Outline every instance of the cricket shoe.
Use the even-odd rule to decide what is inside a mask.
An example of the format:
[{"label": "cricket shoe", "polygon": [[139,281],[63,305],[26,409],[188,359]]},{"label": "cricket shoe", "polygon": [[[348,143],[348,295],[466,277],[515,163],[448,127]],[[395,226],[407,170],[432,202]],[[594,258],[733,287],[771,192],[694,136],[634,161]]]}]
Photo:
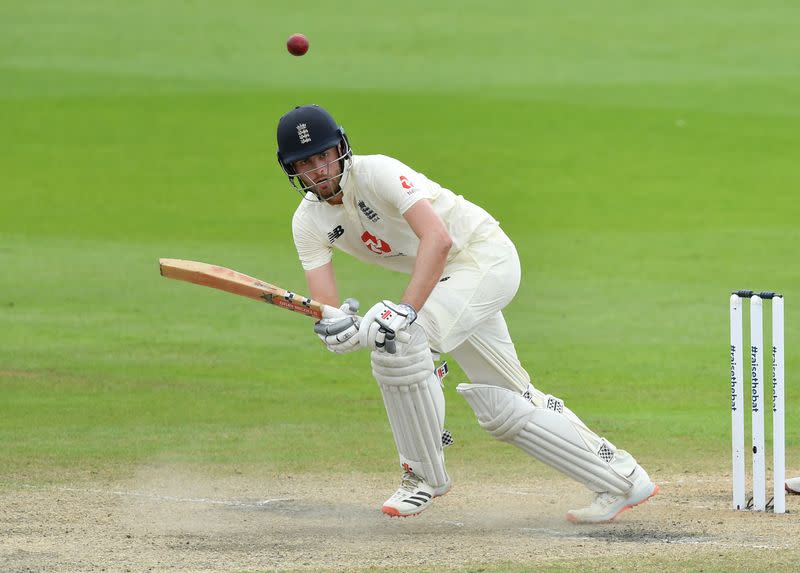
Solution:
[{"label": "cricket shoe", "polygon": [[585,508],[568,511],[566,519],[576,524],[587,523],[607,523],[612,521],[621,513],[627,509],[643,503],[658,493],[660,487],[652,482],[646,471],[639,464],[631,475],[633,484],[628,494],[615,494],[608,492],[597,493],[592,504]]},{"label": "cricket shoe", "polygon": [[406,471],[403,476],[400,487],[383,505],[381,509],[383,513],[393,517],[406,517],[418,515],[432,504],[433,498],[446,494],[452,488],[449,480],[445,485],[435,488],[424,482],[422,478],[411,472]]},{"label": "cricket shoe", "polygon": [[794,478],[790,478],[785,481],[785,491],[790,494],[800,494],[800,477],[796,477]]}]

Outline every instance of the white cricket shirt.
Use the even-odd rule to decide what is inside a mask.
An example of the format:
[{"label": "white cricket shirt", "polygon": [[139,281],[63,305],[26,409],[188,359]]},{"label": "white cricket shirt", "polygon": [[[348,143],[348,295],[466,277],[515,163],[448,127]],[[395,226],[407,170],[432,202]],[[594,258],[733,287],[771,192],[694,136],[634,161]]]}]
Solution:
[{"label": "white cricket shirt", "polygon": [[420,241],[403,216],[404,212],[421,199],[428,199],[447,227],[453,242],[448,258],[449,263],[473,237],[485,234],[498,226],[497,221],[481,208],[394,159],[383,155],[364,156],[354,156],[340,183],[343,193],[343,205],[331,205],[326,202],[319,202],[313,194],[306,195],[314,201],[302,200],[295,213],[292,221],[294,241],[302,265],[305,270],[317,268],[331,261],[334,247],[350,254],[358,259],[411,275]]}]

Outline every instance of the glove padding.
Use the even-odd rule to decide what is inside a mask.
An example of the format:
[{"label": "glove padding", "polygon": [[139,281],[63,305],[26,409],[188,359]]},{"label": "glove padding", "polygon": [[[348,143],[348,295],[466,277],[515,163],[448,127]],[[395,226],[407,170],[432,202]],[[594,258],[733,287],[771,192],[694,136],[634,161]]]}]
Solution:
[{"label": "glove padding", "polygon": [[360,304],[356,299],[346,299],[344,303],[333,316],[328,316],[315,323],[314,331],[326,346],[329,351],[340,354],[344,354],[358,350],[362,346],[358,335],[361,319],[356,315]]},{"label": "glove padding", "polygon": [[407,333],[402,332],[416,320],[417,315],[416,311],[412,306],[405,303],[398,304],[385,300],[376,304],[364,315],[359,328],[359,337],[361,346],[380,351],[384,351],[391,354],[396,353],[396,340],[399,335],[401,339],[407,338]]}]

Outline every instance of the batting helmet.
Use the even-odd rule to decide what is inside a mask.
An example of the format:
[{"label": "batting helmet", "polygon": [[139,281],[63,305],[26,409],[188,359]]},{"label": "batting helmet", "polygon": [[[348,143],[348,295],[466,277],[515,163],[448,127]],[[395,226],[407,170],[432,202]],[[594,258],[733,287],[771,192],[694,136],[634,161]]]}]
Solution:
[{"label": "batting helmet", "polygon": [[280,118],[277,129],[277,157],[281,166],[291,180],[296,174],[292,168],[291,163],[322,152],[330,148],[342,145],[340,159],[350,157],[352,153],[344,130],[325,109],[317,105],[306,105],[296,107]]}]

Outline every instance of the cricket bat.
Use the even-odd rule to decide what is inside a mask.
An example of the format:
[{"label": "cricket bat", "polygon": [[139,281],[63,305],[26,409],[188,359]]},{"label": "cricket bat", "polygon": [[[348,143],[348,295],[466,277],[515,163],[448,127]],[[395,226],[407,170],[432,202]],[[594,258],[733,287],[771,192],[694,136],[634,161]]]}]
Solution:
[{"label": "cricket bat", "polygon": [[159,262],[161,275],[168,278],[184,281],[221,290],[271,304],[318,319],[338,314],[337,309],[301,295],[292,292],[231,269],[202,262],[177,259],[161,258]]}]

